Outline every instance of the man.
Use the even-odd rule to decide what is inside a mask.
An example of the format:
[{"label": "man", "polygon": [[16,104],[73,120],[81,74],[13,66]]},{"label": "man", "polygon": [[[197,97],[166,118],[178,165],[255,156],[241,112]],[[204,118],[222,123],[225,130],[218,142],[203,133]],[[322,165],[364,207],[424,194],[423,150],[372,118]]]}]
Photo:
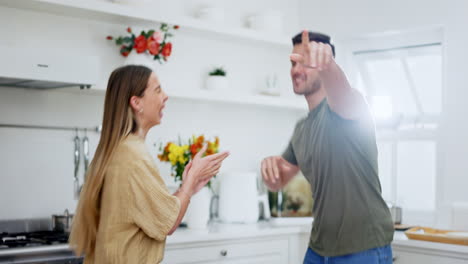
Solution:
[{"label": "man", "polygon": [[311,184],[314,201],[313,211],[314,219],[310,240],[304,263],[356,263],[363,264],[392,263],[392,253],[390,245],[393,238],[393,225],[389,210],[381,195],[381,187],[378,176],[377,151],[374,123],[365,100],[359,92],[351,88],[345,75],[334,59],[334,48],[330,43],[330,37],[322,34],[304,31],[293,38],[293,52],[290,56],[292,65],[291,74],[295,94],[304,95],[309,107],[309,114],[298,122],[288,146],[281,156],[266,157],[262,162],[262,176],[268,188],[274,191],[281,189],[300,169]]}]

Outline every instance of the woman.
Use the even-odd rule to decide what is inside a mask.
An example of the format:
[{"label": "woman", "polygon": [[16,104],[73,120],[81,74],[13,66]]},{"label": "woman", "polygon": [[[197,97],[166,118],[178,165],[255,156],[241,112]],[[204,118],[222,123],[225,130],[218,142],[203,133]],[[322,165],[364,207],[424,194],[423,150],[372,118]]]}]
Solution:
[{"label": "woman", "polygon": [[146,150],[144,141],[149,129],[161,122],[163,109],[168,97],[163,91],[155,73],[143,66],[129,65],[114,70],[110,77],[105,99],[103,124],[101,137],[84,186],[77,209],[69,242],[77,254],[85,256],[85,263],[160,263],[163,257],[166,236],[172,234],[180,223],[187,209],[191,196],[200,190],[219,170],[223,160],[228,156],[227,151],[202,158],[206,145],[187,166],[183,174],[183,184],[172,196],[168,191],[151,157]]}]

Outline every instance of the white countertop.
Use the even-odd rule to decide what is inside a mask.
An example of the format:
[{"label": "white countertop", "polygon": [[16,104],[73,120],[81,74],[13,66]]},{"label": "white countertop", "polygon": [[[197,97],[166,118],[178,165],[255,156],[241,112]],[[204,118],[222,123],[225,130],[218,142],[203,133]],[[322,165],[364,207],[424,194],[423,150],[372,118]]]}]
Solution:
[{"label": "white countertop", "polygon": [[209,225],[207,229],[197,230],[196,229],[182,228],[177,229],[172,235],[167,237],[166,243],[169,248],[173,244],[201,242],[238,239],[242,238],[263,237],[267,236],[286,235],[304,233],[309,233],[311,229],[312,218],[308,219],[305,218],[301,221],[292,221],[289,223],[286,221],[263,221],[252,224],[231,224],[213,223]]},{"label": "white countertop", "polygon": [[[168,248],[189,243],[208,242],[212,242],[224,240],[230,240],[273,236],[303,234],[310,234],[312,219],[303,219],[294,221],[280,220],[276,221],[260,222],[252,224],[231,224],[213,223],[209,225],[207,229],[200,230],[185,228],[180,228],[172,235],[167,237],[166,243]],[[392,245],[394,249],[401,250],[409,250],[425,252],[430,252],[437,254],[468,259],[468,246],[412,240],[408,239],[402,231],[396,231]],[[62,245],[44,246],[28,248],[8,249],[4,249],[0,250],[0,256],[16,254],[26,254],[70,250],[67,244]]]}]

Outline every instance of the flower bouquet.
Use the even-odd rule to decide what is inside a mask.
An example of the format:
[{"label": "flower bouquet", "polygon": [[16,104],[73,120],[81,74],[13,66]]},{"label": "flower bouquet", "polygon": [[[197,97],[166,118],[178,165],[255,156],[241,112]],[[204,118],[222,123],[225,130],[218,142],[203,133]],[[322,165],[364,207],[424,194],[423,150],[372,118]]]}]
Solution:
[{"label": "flower bouquet", "polygon": [[[204,155],[208,156],[213,154],[218,153],[219,147],[219,138],[215,137],[214,141],[209,141],[205,139],[204,134],[197,137],[193,135],[191,139],[189,139],[187,144],[181,143],[180,138],[178,144],[172,142],[168,142],[163,149],[161,144],[160,149],[161,154],[158,154],[158,159],[163,162],[170,162],[171,164],[172,175],[176,182],[182,182],[182,176],[186,166],[195,156],[202,148],[204,144],[207,144],[207,149]],[[211,179],[206,186],[211,187]]]},{"label": "flower bouquet", "polygon": [[[174,35],[170,31],[171,28],[176,30],[180,28],[177,24],[171,27],[166,23],[162,23],[159,31],[153,29],[146,31],[142,31],[137,37],[129,26],[126,31],[131,35],[127,36],[120,36],[115,39],[115,44],[120,46],[120,54],[125,57],[129,55],[132,50],[135,50],[138,54],[145,53],[153,56],[153,60],[158,60],[161,64],[168,59],[172,52],[172,44],[168,39]],[[106,36],[108,40],[114,40],[114,37],[110,36]]]}]

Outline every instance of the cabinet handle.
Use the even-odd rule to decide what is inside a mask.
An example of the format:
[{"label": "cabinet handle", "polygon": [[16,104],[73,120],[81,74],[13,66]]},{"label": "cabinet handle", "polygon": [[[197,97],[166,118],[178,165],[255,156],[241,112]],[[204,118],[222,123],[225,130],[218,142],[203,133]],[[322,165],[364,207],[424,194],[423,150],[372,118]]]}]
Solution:
[{"label": "cabinet handle", "polygon": [[222,255],[220,256],[227,256],[227,250],[221,250],[220,254]]}]

